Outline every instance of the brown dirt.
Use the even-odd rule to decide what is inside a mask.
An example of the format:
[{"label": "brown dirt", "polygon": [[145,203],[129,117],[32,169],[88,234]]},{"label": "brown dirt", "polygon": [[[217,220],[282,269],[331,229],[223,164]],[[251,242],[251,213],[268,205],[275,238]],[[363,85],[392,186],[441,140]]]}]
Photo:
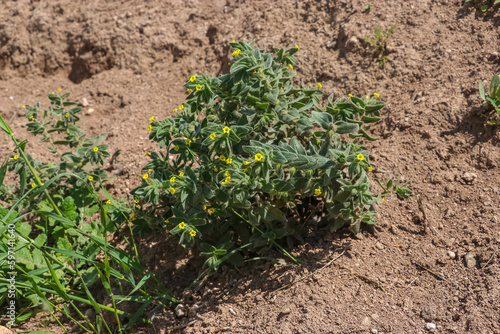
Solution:
[{"label": "brown dirt", "polygon": [[[230,55],[229,40],[254,40],[262,48],[300,45],[298,77],[308,83],[322,82],[325,93],[366,95],[376,91],[387,104],[383,120],[372,129],[381,140],[368,145],[377,178],[399,174],[415,193],[408,201],[392,200],[379,206],[379,225],[354,239],[340,233],[313,237],[292,252],[304,263],[298,268],[259,262],[251,263],[240,272],[227,266],[210,278],[200,290],[184,300],[189,316],[177,320],[169,310],[156,315],[153,328],[137,329],[145,333],[159,332],[212,333],[368,333],[374,329],[381,333],[425,333],[427,322],[436,323],[438,333],[500,333],[500,168],[500,131],[486,125],[477,87],[479,79],[489,79],[500,70],[500,10],[485,13],[465,7],[461,1],[376,1],[369,14],[363,10],[368,1],[256,1],[166,1],[130,2],[108,1],[0,1],[0,111],[20,138],[25,134],[21,105],[37,102],[47,103],[46,94],[60,87],[78,101],[87,98],[91,105],[84,109],[83,127],[92,134],[108,132],[111,149],[123,149],[119,161],[128,173],[115,181],[115,194],[124,196],[137,184],[146,151],[156,149],[147,139],[148,117],[162,118],[183,101],[184,91],[181,86],[188,76],[198,72],[217,75],[226,70]],[[187,254],[156,238],[144,240],[145,256],[164,276],[166,285],[179,293],[197,274]],[[362,36],[372,36],[377,25],[387,28],[394,24],[399,26],[388,42],[389,55],[384,70],[379,68]],[[289,288],[272,292],[317,270],[344,250],[344,255],[331,265]],[[424,234],[423,216],[416,202],[419,194],[432,233]],[[14,147],[3,138],[0,143],[2,160]],[[47,159],[37,148],[35,139],[28,145],[36,158]],[[464,260],[465,254],[474,254],[477,264],[468,269]],[[36,328],[39,322],[32,322],[24,328]]]}]

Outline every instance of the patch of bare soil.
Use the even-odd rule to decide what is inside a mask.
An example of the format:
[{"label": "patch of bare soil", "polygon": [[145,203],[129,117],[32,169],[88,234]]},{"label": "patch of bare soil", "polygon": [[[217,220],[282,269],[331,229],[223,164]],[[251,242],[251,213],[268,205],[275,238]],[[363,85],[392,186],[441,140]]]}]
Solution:
[{"label": "patch of bare soil", "polygon": [[[226,266],[206,280],[197,291],[184,297],[185,317],[178,318],[168,309],[155,314],[152,327],[136,329],[143,333],[221,333],[425,333],[429,322],[435,324],[439,333],[500,333],[500,130],[486,126],[478,91],[478,82],[500,72],[500,11],[483,12],[463,6],[462,1],[376,1],[369,12],[364,1],[282,1],[162,1],[132,2],[110,1],[0,1],[0,111],[20,138],[26,133],[20,105],[47,101],[46,94],[60,87],[80,102],[85,98],[91,103],[83,109],[83,127],[92,134],[108,132],[111,149],[123,149],[119,162],[125,173],[116,179],[114,193],[122,197],[138,184],[141,167],[146,163],[144,151],[157,149],[147,139],[148,117],[164,118],[184,100],[183,82],[194,73],[217,75],[227,70],[231,56],[230,40],[253,40],[262,48],[300,45],[298,78],[307,83],[322,82],[325,93],[365,95],[377,92],[387,104],[383,120],[371,130],[381,140],[368,144],[376,177],[400,175],[415,193],[408,201],[390,200],[378,207],[379,225],[362,231],[359,238],[317,230],[292,252],[304,263],[300,268],[260,262],[250,263],[240,271]],[[165,285],[179,295],[198,273],[199,262],[161,236],[142,240],[144,259],[164,277]],[[395,34],[388,39],[388,56],[384,69],[380,68],[363,36],[372,36],[377,24],[386,29],[397,23]],[[28,147],[35,158],[50,159],[32,139]],[[4,138],[0,142],[2,160],[14,148]],[[19,327],[42,329],[37,320]],[[431,227],[429,233],[424,233],[424,225]]]}]

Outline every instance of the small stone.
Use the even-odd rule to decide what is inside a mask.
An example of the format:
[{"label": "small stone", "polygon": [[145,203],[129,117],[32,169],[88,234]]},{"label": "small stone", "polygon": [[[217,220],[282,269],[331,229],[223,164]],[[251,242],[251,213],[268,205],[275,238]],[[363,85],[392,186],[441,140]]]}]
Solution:
[{"label": "small stone", "polygon": [[362,326],[369,327],[371,324],[371,319],[368,317],[364,317],[364,318],[361,323]]},{"label": "small stone", "polygon": [[467,172],[462,176],[462,180],[469,184],[472,184],[477,178],[477,174],[469,172]]},{"label": "small stone", "polygon": [[178,318],[186,316],[185,315],[185,306],[182,304],[178,304],[176,308],[175,309],[175,314]]},{"label": "small stone", "polygon": [[229,307],[229,311],[234,315],[236,315],[236,313],[234,309],[230,308]]},{"label": "small stone", "polygon": [[287,315],[285,314],[289,314],[291,313],[291,309],[290,304],[286,304],[281,310],[280,314]]},{"label": "small stone", "polygon": [[88,100],[85,98],[83,98],[82,101],[82,105],[83,107],[87,107],[89,104]]},{"label": "small stone", "polygon": [[436,324],[432,323],[426,323],[426,326],[427,330],[432,330],[436,329]]},{"label": "small stone", "polygon": [[371,333],[374,334],[378,334],[378,330],[374,328],[372,330],[371,328]]},{"label": "small stone", "polygon": [[456,253],[452,251],[448,251],[448,255],[452,260],[456,258]]},{"label": "small stone", "polygon": [[346,43],[346,51],[348,52],[352,52],[358,49],[360,44],[359,40],[356,36],[352,36]]},{"label": "small stone", "polygon": [[87,115],[89,115],[93,113],[94,111],[94,109],[93,108],[89,108],[86,112]]},{"label": "small stone", "polygon": [[470,254],[465,255],[464,260],[465,260],[465,264],[467,268],[471,268],[475,267],[477,263],[474,254],[468,253]]},{"label": "small stone", "polygon": [[375,313],[376,314],[371,314],[370,316],[374,321],[378,322],[379,320],[379,315]]},{"label": "small stone", "polygon": [[376,246],[376,248],[380,249],[378,250],[382,250],[384,249],[384,245],[382,243],[378,242],[377,242],[375,246]]},{"label": "small stone", "polygon": [[394,234],[395,235],[397,235],[399,232],[398,228],[394,225],[391,225],[390,230],[390,232]]},{"label": "small stone", "polygon": [[0,326],[0,334],[10,334],[14,332],[11,331],[7,328],[3,326]]},{"label": "small stone", "polygon": [[10,96],[10,100],[13,100],[15,98],[12,96]]}]

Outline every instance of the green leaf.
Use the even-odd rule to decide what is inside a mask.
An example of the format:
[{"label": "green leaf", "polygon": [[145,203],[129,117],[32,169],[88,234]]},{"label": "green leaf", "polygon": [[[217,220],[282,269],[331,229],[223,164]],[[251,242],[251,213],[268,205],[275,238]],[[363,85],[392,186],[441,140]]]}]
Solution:
[{"label": "green leaf", "polygon": [[359,131],[359,125],[354,123],[349,123],[341,121],[335,123],[335,132],[341,134],[354,133]]},{"label": "green leaf", "polygon": [[495,74],[492,79],[490,85],[490,97],[494,98],[498,97],[496,95],[496,93],[500,85],[500,79],[498,74]]},{"label": "green leaf", "polygon": [[485,93],[483,83],[481,79],[479,82],[479,92],[481,97],[485,102],[486,100]]},{"label": "green leaf", "polygon": [[331,125],[333,122],[333,118],[329,113],[325,112],[320,112],[312,111],[311,114],[313,121],[320,125],[323,129],[328,130],[329,130]]},{"label": "green leaf", "polygon": [[216,191],[216,195],[215,195],[218,201],[225,203],[226,202],[229,200],[229,195],[224,191],[220,189],[217,189]]}]

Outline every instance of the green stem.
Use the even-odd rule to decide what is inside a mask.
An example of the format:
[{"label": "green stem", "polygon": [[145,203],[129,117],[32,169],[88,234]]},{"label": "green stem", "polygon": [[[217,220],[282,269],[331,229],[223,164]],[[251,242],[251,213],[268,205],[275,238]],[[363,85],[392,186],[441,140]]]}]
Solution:
[{"label": "green stem", "polygon": [[[280,249],[281,252],[287,256],[294,262],[298,265],[300,265],[300,262],[297,260],[290,254],[281,246],[274,240],[272,240],[272,242],[276,247]],[[232,211],[243,220],[249,224],[258,231],[262,235],[263,233],[259,228],[253,225],[247,220],[242,216],[234,210]]]},{"label": "green stem", "polygon": [[[39,186],[42,186],[43,184],[39,178],[38,175],[30,163],[25,154],[24,151],[19,145],[18,141],[14,137],[12,130],[7,125],[5,121],[1,115],[0,116],[0,121],[6,125],[6,129],[3,129],[6,133],[13,141],[30,170],[33,175]],[[57,213],[58,215],[63,216],[47,190],[45,188],[44,192],[48,199],[51,204]]]}]

